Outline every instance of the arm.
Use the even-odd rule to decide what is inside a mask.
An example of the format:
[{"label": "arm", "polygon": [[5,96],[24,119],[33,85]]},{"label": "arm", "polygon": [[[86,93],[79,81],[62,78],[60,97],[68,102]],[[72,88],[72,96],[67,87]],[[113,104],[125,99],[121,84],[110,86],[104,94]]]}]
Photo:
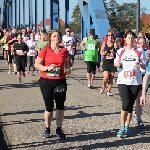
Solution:
[{"label": "arm", "polygon": [[107,55],[107,53],[108,52],[104,51],[105,43],[103,43],[101,47],[100,54],[103,56]]},{"label": "arm", "polygon": [[121,67],[121,64],[119,58],[119,49],[116,54],[116,58],[114,60],[114,66],[117,67]]},{"label": "arm", "polygon": [[83,38],[83,40],[80,44],[80,45],[83,51],[84,49],[85,51],[85,47],[84,47],[86,42],[86,38]]},{"label": "arm", "polygon": [[146,92],[148,84],[148,79],[150,76],[150,72],[146,72],[145,76],[143,77],[142,90],[142,94],[140,98],[140,105],[143,105],[143,107],[146,103]]},{"label": "arm", "polygon": [[40,51],[40,48],[39,50],[38,46],[39,40],[35,47],[35,50]]},{"label": "arm", "polygon": [[64,46],[65,41],[61,41],[63,42],[59,43],[59,46]]}]

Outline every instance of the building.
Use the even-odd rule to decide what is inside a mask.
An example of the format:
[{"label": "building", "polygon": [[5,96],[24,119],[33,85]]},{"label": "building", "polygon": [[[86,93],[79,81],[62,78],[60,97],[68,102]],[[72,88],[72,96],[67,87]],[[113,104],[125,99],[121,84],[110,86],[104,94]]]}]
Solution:
[{"label": "building", "polygon": [[146,25],[150,25],[150,14],[144,14],[141,16],[141,20],[142,24]]},{"label": "building", "polygon": [[[46,29],[49,28],[51,23],[49,18],[47,18],[46,21]],[[65,24],[63,20],[61,19],[59,20],[60,24],[60,28],[61,27],[65,26]],[[38,28],[43,27],[43,21],[40,21],[38,24]]]}]

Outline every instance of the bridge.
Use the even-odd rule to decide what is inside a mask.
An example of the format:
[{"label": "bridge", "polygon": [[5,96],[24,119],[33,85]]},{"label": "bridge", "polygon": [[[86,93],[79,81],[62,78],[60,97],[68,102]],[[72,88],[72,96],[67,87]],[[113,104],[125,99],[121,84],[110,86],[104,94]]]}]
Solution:
[{"label": "bridge", "polygon": [[[49,13],[50,23],[49,25],[51,29],[58,28],[59,28],[60,16],[60,10],[62,7],[59,0],[41,0],[40,5],[41,3],[41,10],[39,10],[37,6],[39,2],[39,0],[2,0],[3,2],[3,9],[1,9],[0,14],[4,14],[2,16],[2,26],[3,28],[7,28],[10,26],[15,26],[18,28],[29,26],[31,29],[34,25],[36,32],[38,29],[38,17],[40,12],[42,15],[42,27],[45,28],[46,26],[46,13]],[[103,38],[105,35],[110,26],[109,27],[109,23],[106,11],[104,5],[104,1],[102,0],[78,0],[81,12],[81,36],[82,38],[86,36],[91,28],[94,28],[99,38]],[[65,18],[64,23],[65,21],[65,27],[69,27],[69,3],[71,3],[71,0],[62,0],[60,1],[64,1],[65,5],[64,14],[65,14]],[[1,21],[1,16],[0,19]]]}]

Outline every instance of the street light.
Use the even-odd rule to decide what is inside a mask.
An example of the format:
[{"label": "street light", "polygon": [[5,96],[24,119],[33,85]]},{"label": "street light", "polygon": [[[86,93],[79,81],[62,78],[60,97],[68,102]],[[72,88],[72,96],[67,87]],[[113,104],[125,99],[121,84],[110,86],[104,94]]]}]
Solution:
[{"label": "street light", "polygon": [[137,0],[137,13],[136,17],[137,15],[136,20],[136,34],[137,36],[140,30],[140,0]]}]

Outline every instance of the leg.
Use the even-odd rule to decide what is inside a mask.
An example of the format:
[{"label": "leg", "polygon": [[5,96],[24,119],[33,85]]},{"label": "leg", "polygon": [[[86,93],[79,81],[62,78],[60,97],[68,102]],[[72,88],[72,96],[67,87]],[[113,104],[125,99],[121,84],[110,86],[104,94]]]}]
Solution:
[{"label": "leg", "polygon": [[109,75],[108,88],[109,93],[110,92],[113,84],[113,81],[115,72],[111,72]]},{"label": "leg", "polygon": [[34,65],[35,63],[36,56],[33,56],[32,59],[32,66],[33,64],[32,69],[32,75],[34,73],[35,69]]},{"label": "leg", "polygon": [[136,100],[136,108],[135,108],[138,121],[139,120],[141,120],[142,110],[142,106],[140,104],[140,99],[142,92],[141,90],[138,94],[138,96]]},{"label": "leg", "polygon": [[93,84],[93,81],[95,77],[96,69],[96,63],[95,62],[91,62],[92,64],[92,71],[91,84]]},{"label": "leg", "polygon": [[108,71],[104,71],[103,74],[103,83],[102,87],[104,87],[105,89],[107,82],[108,84],[109,76],[109,72]]},{"label": "leg", "polygon": [[[28,72],[30,71],[30,67],[32,66],[32,56],[27,56],[27,60],[28,60]],[[28,73],[29,74],[29,73]]]},{"label": "leg", "polygon": [[41,91],[44,101],[46,109],[45,110],[44,114],[45,122],[46,130],[43,136],[43,137],[47,138],[50,137],[50,129],[51,123],[53,116],[53,109],[54,105],[53,96],[54,91],[51,87],[51,83],[48,79],[40,78],[40,87]]}]

